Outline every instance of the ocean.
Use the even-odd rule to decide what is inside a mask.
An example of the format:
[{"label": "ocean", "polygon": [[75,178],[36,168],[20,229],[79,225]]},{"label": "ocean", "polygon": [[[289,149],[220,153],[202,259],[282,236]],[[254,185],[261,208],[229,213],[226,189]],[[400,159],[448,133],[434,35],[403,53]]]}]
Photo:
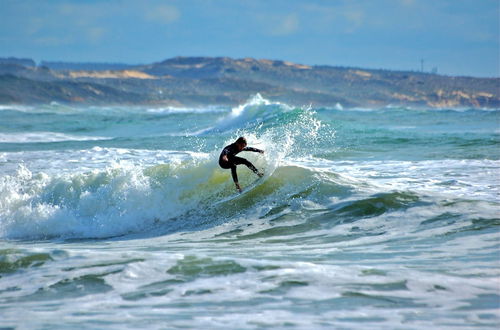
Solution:
[{"label": "ocean", "polygon": [[[328,108],[306,106],[300,107],[272,102],[257,95],[238,107],[211,106],[196,108],[137,106],[71,106],[54,103],[42,106],[0,105],[0,327],[21,329],[180,328],[213,329],[297,328],[302,329],[438,329],[498,328],[500,324],[500,110],[476,109],[411,109],[393,106],[380,109],[343,109],[339,104]],[[256,176],[244,166],[237,166],[241,185],[252,189],[237,195],[229,170],[220,169],[217,163],[221,149],[243,135],[250,146],[265,150],[265,154],[242,152],[239,156],[247,158],[267,175],[255,184]]]}]

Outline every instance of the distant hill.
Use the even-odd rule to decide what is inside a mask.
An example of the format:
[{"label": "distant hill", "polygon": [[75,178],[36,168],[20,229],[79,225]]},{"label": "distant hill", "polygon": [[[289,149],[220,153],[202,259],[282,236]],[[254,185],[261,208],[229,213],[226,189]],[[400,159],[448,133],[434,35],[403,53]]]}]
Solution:
[{"label": "distant hill", "polygon": [[0,103],[47,103],[53,101],[64,103],[108,103],[110,99],[114,103],[138,103],[147,102],[144,95],[136,94],[129,92],[123,92],[104,85],[86,82],[61,81],[38,81],[7,74],[5,75],[0,75]]},{"label": "distant hill", "polygon": [[49,61],[48,61],[42,61],[39,65],[44,66],[54,70],[125,70],[134,67],[135,65],[126,64],[120,63],[96,63],[88,62],[84,63],[74,62]]},{"label": "distant hill", "polygon": [[10,57],[6,58],[0,57],[0,64],[9,64],[20,65],[29,67],[33,67],[37,65],[36,64],[34,60],[25,58],[20,58]]},{"label": "distant hill", "polygon": [[453,77],[420,72],[380,70],[326,66],[310,66],[276,60],[259,60],[251,58],[235,59],[224,57],[176,57],[152,64],[140,65],[89,63],[42,62],[43,66],[33,67],[14,63],[0,64],[0,102],[30,103],[55,101],[73,103],[143,103],[194,106],[210,104],[233,105],[243,102],[257,92],[269,99],[299,105],[335,106],[338,102],[345,107],[383,107],[388,105],[422,107],[473,107],[500,108],[500,78]]}]

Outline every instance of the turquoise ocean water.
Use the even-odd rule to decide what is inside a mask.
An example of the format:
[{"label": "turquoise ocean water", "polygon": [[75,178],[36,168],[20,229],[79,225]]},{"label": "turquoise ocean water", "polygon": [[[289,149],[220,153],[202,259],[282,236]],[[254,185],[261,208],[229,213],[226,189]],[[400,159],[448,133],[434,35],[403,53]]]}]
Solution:
[{"label": "turquoise ocean water", "polygon": [[[0,326],[25,329],[93,328],[219,328],[242,329],[295,327],[303,329],[352,328],[380,329],[467,328],[497,328],[500,323],[500,160],[500,111],[479,109],[354,109],[297,107],[269,102],[258,95],[239,107],[170,108],[113,106],[107,107],[73,107],[60,105],[0,107]],[[229,171],[218,168],[217,159],[221,149],[241,135],[248,137],[249,145],[266,150],[265,154],[241,153],[269,175],[244,195],[236,195]],[[237,168],[243,187],[251,184],[256,176],[241,165]]]}]

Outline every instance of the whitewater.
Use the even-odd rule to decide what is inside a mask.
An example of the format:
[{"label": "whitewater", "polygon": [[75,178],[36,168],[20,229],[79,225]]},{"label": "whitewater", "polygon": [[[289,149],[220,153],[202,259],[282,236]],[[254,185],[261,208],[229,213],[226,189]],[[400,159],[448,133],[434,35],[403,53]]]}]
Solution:
[{"label": "whitewater", "polygon": [[[500,324],[500,109],[415,109],[392,107],[377,109],[344,109],[337,104],[331,107],[295,106],[269,101],[257,95],[238,107],[211,106],[196,108],[137,106],[69,106],[55,103],[41,106],[0,105],[0,328],[42,329],[149,328],[249,329],[294,327],[301,329],[359,328],[376,329],[416,329],[497,328]],[[244,195],[237,195],[229,170],[221,169],[217,163],[220,150],[240,136],[245,136],[250,146],[265,150],[264,154],[245,152],[240,153],[268,175]],[[256,177],[247,167],[237,167],[242,187],[252,185]]]}]

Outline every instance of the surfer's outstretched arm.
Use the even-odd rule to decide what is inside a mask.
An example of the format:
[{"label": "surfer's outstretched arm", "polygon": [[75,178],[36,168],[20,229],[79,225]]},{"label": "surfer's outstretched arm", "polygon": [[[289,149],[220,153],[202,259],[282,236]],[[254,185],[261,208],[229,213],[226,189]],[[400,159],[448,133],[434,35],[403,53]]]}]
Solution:
[{"label": "surfer's outstretched arm", "polygon": [[250,151],[255,152],[264,153],[264,150],[263,150],[256,148],[250,147],[246,147],[241,151]]}]

